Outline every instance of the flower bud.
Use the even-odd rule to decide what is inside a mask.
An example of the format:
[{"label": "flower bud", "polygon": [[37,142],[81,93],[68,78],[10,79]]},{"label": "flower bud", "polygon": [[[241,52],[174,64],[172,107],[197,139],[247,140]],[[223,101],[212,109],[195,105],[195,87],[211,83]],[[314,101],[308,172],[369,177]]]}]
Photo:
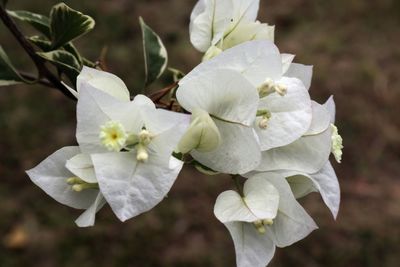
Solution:
[{"label": "flower bud", "polygon": [[218,129],[214,122],[208,113],[200,109],[195,109],[192,113],[191,123],[188,129],[180,141],[178,145],[178,149],[181,153],[185,154],[189,152],[194,149],[200,152],[209,152],[215,149],[220,143],[220,134]]}]

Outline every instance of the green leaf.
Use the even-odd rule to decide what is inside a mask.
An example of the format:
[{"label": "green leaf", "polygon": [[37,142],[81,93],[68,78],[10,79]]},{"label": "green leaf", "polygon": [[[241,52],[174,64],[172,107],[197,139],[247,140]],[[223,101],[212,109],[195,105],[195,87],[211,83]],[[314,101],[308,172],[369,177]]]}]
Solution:
[{"label": "green leaf", "polygon": [[9,58],[1,46],[0,47],[0,86],[3,86],[17,84],[25,81],[19,74],[18,72],[12,64]]},{"label": "green leaf", "polygon": [[82,62],[83,60],[80,54],[77,49],[72,43],[73,42],[70,42],[63,46],[64,49],[68,52],[74,55],[78,62],[79,62],[80,68],[82,67],[83,62]]},{"label": "green leaf", "polygon": [[50,16],[50,25],[52,41],[52,46],[54,50],[85,34],[93,29],[95,25],[95,21],[89,16],[85,15],[80,12],[70,8],[65,3],[61,3],[56,5],[51,9]]},{"label": "green leaf", "polygon": [[168,68],[168,71],[170,71],[172,75],[173,81],[176,82],[180,81],[185,75],[185,73],[177,69],[173,68]]},{"label": "green leaf", "polygon": [[51,46],[51,42],[47,39],[41,36],[32,36],[27,38],[28,40],[42,50],[42,51],[47,52],[52,50]]},{"label": "green leaf", "polygon": [[145,81],[145,86],[150,84],[160,77],[166,68],[168,60],[167,51],[160,38],[150,27],[146,25],[141,16],[139,19],[142,31],[145,66],[145,72],[146,76]]},{"label": "green leaf", "polygon": [[63,73],[67,76],[70,81],[74,84],[76,83],[76,78],[79,74],[81,69],[81,65],[80,64],[73,54],[70,53],[64,50],[54,50],[56,51],[46,52],[37,52],[37,54],[48,61],[52,63]]},{"label": "green leaf", "polygon": [[93,62],[86,58],[82,57],[82,61],[83,65],[93,68],[96,68],[97,64],[96,66],[96,63]]},{"label": "green leaf", "polygon": [[21,21],[29,23],[32,26],[37,30],[43,34],[48,37],[50,37],[50,22],[48,17],[43,15],[34,13],[27,11],[19,10],[21,11],[7,11],[10,16]]}]

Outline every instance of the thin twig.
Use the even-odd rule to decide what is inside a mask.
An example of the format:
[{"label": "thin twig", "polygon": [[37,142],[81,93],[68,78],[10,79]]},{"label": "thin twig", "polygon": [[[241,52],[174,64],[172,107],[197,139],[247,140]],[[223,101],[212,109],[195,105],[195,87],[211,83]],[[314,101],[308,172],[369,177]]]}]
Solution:
[{"label": "thin twig", "polygon": [[0,18],[16,39],[21,46],[27,53],[34,63],[37,68],[39,72],[39,83],[42,77],[45,77],[52,86],[52,87],[57,89],[61,91],[65,95],[71,99],[76,100],[76,99],[69,91],[61,82],[46,66],[46,61],[36,54],[36,50],[34,48],[26,39],[22,33],[14,22],[7,13],[4,7],[0,5]]},{"label": "thin twig", "polygon": [[174,82],[174,83],[164,88],[149,95],[149,98],[155,103],[159,102],[164,96],[165,96],[173,89],[178,85],[178,82]]}]

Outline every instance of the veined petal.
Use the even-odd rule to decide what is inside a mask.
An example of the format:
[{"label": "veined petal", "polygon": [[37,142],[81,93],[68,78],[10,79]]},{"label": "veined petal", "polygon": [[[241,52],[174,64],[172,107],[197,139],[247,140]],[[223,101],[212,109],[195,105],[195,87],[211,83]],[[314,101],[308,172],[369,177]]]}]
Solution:
[{"label": "veined petal", "polygon": [[246,180],[243,191],[244,196],[242,197],[236,192],[231,190],[221,193],[217,199],[214,208],[214,214],[222,223],[226,223],[236,221],[249,222],[253,222],[257,220],[271,219],[271,220],[275,218],[277,214],[279,202],[279,194],[276,188],[270,183],[264,179],[255,177],[257,178]]},{"label": "veined petal", "polygon": [[282,96],[275,92],[261,99],[259,105],[259,110],[266,109],[271,113],[271,118],[268,119],[267,127],[264,130],[257,125],[257,120],[254,128],[259,138],[262,151],[268,150],[272,148],[279,147],[290,144],[304,135],[309,128],[312,120],[312,113],[311,100],[308,92],[304,87],[300,80],[293,78],[288,78],[284,77],[278,82],[287,88],[287,93],[283,96]]},{"label": "veined petal", "polygon": [[77,106],[77,130],[76,137],[83,153],[89,154],[107,151],[105,147],[101,144],[99,136],[101,127],[108,121],[115,121],[121,123],[124,127],[126,131],[139,132],[143,126],[143,122],[140,116],[137,105],[133,102],[124,102],[116,99],[103,92],[96,89],[88,84],[84,84],[80,93]]},{"label": "veined petal", "polygon": [[223,36],[231,21],[231,13],[226,11],[233,10],[233,3],[229,0],[204,0],[197,3],[191,15],[190,30],[190,39],[195,48],[202,52],[206,52],[211,45],[217,43]]},{"label": "veined petal", "polygon": [[142,112],[142,116],[146,129],[155,134],[160,133],[175,127],[176,133],[182,136],[184,131],[186,130],[190,123],[190,115],[171,111],[162,109],[155,109],[153,110],[149,110],[146,112]]},{"label": "veined petal", "polygon": [[249,223],[237,222],[230,222],[225,224],[231,235],[233,240],[236,254],[236,261],[237,267],[265,267],[271,260],[275,252],[275,245],[270,236],[268,232],[265,234],[260,234],[253,225]]},{"label": "veined petal", "polygon": [[265,23],[261,23],[258,21],[254,22],[241,23],[236,27],[221,41],[221,45],[217,44],[218,47],[222,46],[223,50],[225,50],[248,41],[259,40],[265,40],[274,41],[274,35],[275,27],[269,25]]},{"label": "veined petal", "polygon": [[334,101],[333,96],[330,96],[330,97],[323,106],[329,111],[330,115],[330,121],[333,125],[335,122],[336,106]]},{"label": "veined petal", "polygon": [[288,175],[285,175],[285,176],[287,180],[296,199],[302,198],[303,197],[313,192],[318,192],[318,190],[315,185],[313,181],[309,178],[301,175],[297,175],[296,172],[288,172],[292,174]]},{"label": "veined petal", "polygon": [[277,213],[279,204],[279,192],[271,183],[264,179],[260,177],[254,177],[246,181],[243,188],[244,200],[247,206],[254,215],[260,219],[274,219]]},{"label": "veined petal", "polygon": [[243,199],[237,192],[232,190],[227,190],[229,191],[222,192],[218,197],[215,204],[214,209],[214,213],[218,220],[224,223],[232,222],[236,221],[247,222],[253,222],[259,219],[256,215],[254,215],[246,205]]},{"label": "veined petal", "polygon": [[95,88],[104,92],[122,101],[130,101],[130,94],[128,89],[125,84],[120,78],[113,74],[84,66],[81,72],[77,78],[77,89],[78,95],[82,89],[82,85],[86,83],[89,84]]},{"label": "veined petal", "polygon": [[[284,172],[284,174],[287,178],[293,191],[298,193],[299,197],[301,197],[307,194],[311,191],[316,192],[320,192],[322,198],[324,202],[330,210],[334,218],[336,219],[339,210],[340,202],[340,190],[339,181],[331,164],[328,160],[325,165],[317,172],[313,174],[309,174],[291,171],[287,172]],[[303,188],[303,193],[301,196],[299,193],[301,188],[297,187],[300,183],[304,185]],[[296,183],[291,183],[290,181],[294,181]],[[308,184],[308,192],[306,192],[307,188]]]},{"label": "veined petal", "polygon": [[224,121],[214,120],[219,130],[221,138],[221,143],[216,149],[210,152],[202,153],[194,150],[191,154],[197,161],[211,169],[222,173],[239,174],[245,173],[254,170],[259,165],[260,161],[261,152],[253,130],[252,128],[236,124],[223,122]]},{"label": "veined petal", "polygon": [[233,20],[232,24],[235,26],[239,24],[240,24],[248,22],[253,22],[256,20],[259,8],[259,0],[235,0],[237,1],[233,1],[234,10],[233,15]]},{"label": "veined petal", "polygon": [[314,230],[318,228],[314,221],[297,201],[294,196],[288,183],[285,178],[279,175],[274,175],[270,173],[260,173],[253,177],[262,177],[268,181],[278,190],[280,199],[279,202],[279,207],[278,214],[273,223],[269,228],[271,231],[271,235],[277,247],[283,247],[288,246],[304,238]]},{"label": "veined petal", "polygon": [[305,135],[313,135],[318,134],[324,131],[329,127],[330,127],[331,121],[330,123],[331,118],[330,114],[326,107],[323,105],[321,105],[314,101],[312,101],[312,117],[311,124]]},{"label": "veined petal", "polygon": [[94,170],[92,161],[90,157],[90,155],[81,153],[76,155],[70,159],[68,159],[65,165],[66,168],[76,176],[88,183],[97,183],[97,181]]},{"label": "veined petal", "polygon": [[182,83],[177,91],[177,98],[182,107],[189,111],[193,111],[193,109],[198,108],[205,110],[211,115],[226,121],[249,125],[254,121],[258,104],[259,98],[257,89],[236,71],[223,69],[205,73],[187,82]]},{"label": "veined petal", "polygon": [[321,169],[329,158],[331,147],[331,137],[332,131],[330,126],[327,130],[320,134],[309,136],[304,136],[291,144],[281,147],[262,152],[262,159],[260,164],[255,170],[261,171],[292,170],[301,171],[307,173],[314,173]]},{"label": "veined petal", "polygon": [[95,154],[91,156],[93,160],[101,191],[114,212],[121,221],[125,221],[151,209],[159,203],[166,196],[182,168],[183,162],[171,157],[169,166],[160,164],[157,154],[150,153],[147,163],[138,163],[136,160],[136,153],[122,152],[118,153],[111,153]]},{"label": "veined petal", "polygon": [[325,203],[328,207],[332,213],[333,217],[336,219],[339,210],[340,202],[340,188],[339,184],[338,179],[332,166],[329,160],[320,171],[314,174],[310,175],[314,180],[319,191]]},{"label": "veined petal", "polygon": [[291,65],[295,57],[295,55],[284,53],[281,54],[282,60],[282,74],[285,74],[287,72]]},{"label": "veined petal", "polygon": [[67,184],[67,179],[74,176],[65,166],[67,160],[81,153],[79,147],[64,147],[51,155],[34,168],[26,172],[32,181],[49,195],[57,201],[65,205],[78,209],[86,209],[90,207],[95,200],[99,190],[89,189],[79,193],[72,190],[71,186]]},{"label": "veined petal", "polygon": [[278,49],[273,42],[265,40],[259,40],[257,41],[252,41],[241,44],[227,50],[210,60],[204,62],[199,65],[181,80],[179,84],[182,86],[191,80],[203,75],[206,72],[215,71],[219,69],[231,69],[239,72],[250,82],[256,87],[260,85],[268,78],[275,80],[279,80],[282,76],[282,61],[280,53]]},{"label": "veined petal", "polygon": [[311,83],[313,71],[313,66],[299,64],[297,63],[292,63],[289,68],[284,74],[285,77],[291,77],[299,79],[302,81],[307,90],[309,90]]},{"label": "veined petal", "polygon": [[89,227],[94,225],[95,223],[95,217],[97,212],[105,205],[106,201],[101,192],[99,192],[95,200],[91,206],[83,213],[76,219],[75,223],[80,227]]}]

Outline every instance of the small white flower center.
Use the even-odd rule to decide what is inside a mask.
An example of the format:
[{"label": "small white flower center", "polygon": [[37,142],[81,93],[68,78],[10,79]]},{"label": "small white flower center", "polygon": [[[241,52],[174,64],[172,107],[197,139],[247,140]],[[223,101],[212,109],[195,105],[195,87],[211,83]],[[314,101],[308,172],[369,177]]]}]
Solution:
[{"label": "small white flower center", "polygon": [[71,185],[71,189],[76,192],[80,192],[87,189],[98,189],[99,187],[97,183],[88,183],[77,177],[71,177],[66,180],[67,184]]},{"label": "small white flower center", "polygon": [[148,161],[149,155],[147,151],[147,147],[151,142],[154,136],[148,131],[149,130],[144,129],[138,134],[138,143],[136,146],[136,158],[138,162],[142,162],[143,163]]},{"label": "small white flower center", "polygon": [[260,234],[265,234],[266,231],[265,226],[271,226],[273,224],[273,220],[271,219],[261,219],[263,220],[258,220],[254,222],[253,223],[253,224],[257,230]]},{"label": "small white flower center", "polygon": [[260,110],[258,111],[257,112],[257,116],[260,118],[257,118],[257,124],[259,128],[263,130],[267,129],[269,121],[271,117],[271,113],[267,110]]},{"label": "small white flower center", "polygon": [[268,78],[267,78],[264,83],[261,84],[258,88],[258,90],[260,98],[262,98],[271,94],[275,92],[282,96],[286,95],[288,89],[286,85],[282,84],[275,83],[272,79]]},{"label": "small white flower center", "polygon": [[332,141],[332,146],[331,151],[335,158],[338,163],[342,162],[341,161],[343,152],[342,153],[343,145],[343,140],[339,133],[338,132],[338,128],[333,124],[331,124],[332,130],[332,132],[333,130],[331,139]]},{"label": "small white flower center", "polygon": [[102,126],[101,125],[101,130],[99,136],[101,142],[108,150],[113,151],[120,151],[124,146],[126,142],[128,136],[122,124],[118,122],[114,121],[109,121]]}]

